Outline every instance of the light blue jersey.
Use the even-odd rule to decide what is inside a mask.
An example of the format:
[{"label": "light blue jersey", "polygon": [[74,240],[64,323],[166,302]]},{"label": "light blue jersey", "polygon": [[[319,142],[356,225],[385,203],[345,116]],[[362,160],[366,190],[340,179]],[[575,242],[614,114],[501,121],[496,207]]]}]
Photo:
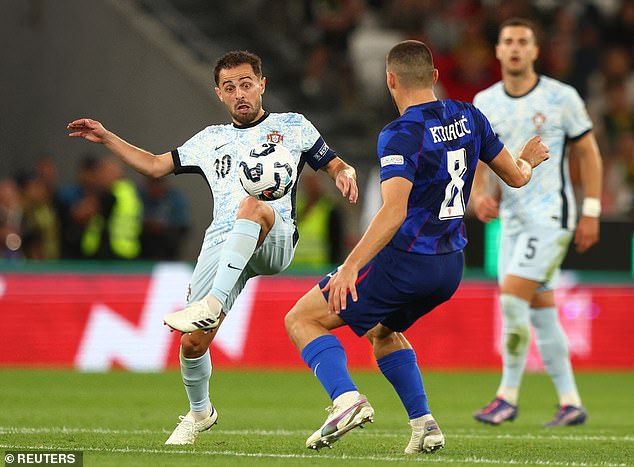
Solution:
[{"label": "light blue jersey", "polygon": [[[292,154],[298,174],[307,162],[315,171],[324,166],[335,157],[335,153],[330,149],[311,122],[302,115],[295,113],[266,113],[258,121],[242,126],[231,124],[208,126],[172,152],[176,173],[199,173],[204,176],[212,192],[214,201],[213,208],[213,219],[205,233],[202,250],[206,249],[225,241],[235,222],[239,204],[246,194],[240,183],[237,170],[240,163],[252,147],[258,144],[270,142],[283,144]],[[295,185],[291,194],[269,203],[286,221],[295,223]]]},{"label": "light blue jersey", "polygon": [[581,98],[574,88],[551,78],[540,76],[536,86],[523,96],[515,97],[506,93],[501,81],[477,94],[473,102],[487,117],[493,129],[511,153],[517,157],[523,145],[535,135],[541,135],[543,143],[549,148],[550,158],[535,169],[530,183],[521,188],[512,188],[501,182],[502,198],[500,209],[500,217],[506,233],[511,234],[524,230],[528,225],[573,230],[576,224],[576,205],[570,177],[566,146],[566,141],[580,138],[592,129],[592,123]]}]

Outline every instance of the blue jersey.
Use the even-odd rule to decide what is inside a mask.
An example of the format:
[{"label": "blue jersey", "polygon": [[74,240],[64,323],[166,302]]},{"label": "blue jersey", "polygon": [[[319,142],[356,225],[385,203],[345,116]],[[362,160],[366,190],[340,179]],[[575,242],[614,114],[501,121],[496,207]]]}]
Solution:
[{"label": "blue jersey", "polygon": [[475,107],[468,103],[451,100],[440,100],[412,106],[382,130],[378,139],[378,156],[380,161],[381,182],[393,177],[404,177],[413,184],[408,203],[406,218],[389,244],[399,250],[428,255],[449,253],[462,250],[467,243],[463,220],[478,160],[488,163],[500,153],[504,146],[493,131],[486,117]]}]

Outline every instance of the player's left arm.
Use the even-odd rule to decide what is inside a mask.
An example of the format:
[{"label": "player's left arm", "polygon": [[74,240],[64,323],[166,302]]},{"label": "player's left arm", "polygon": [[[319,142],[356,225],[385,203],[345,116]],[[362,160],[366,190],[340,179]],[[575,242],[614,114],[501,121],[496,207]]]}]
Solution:
[{"label": "player's left arm", "polygon": [[392,177],[382,182],[381,187],[383,204],[370,223],[365,233],[337,271],[331,278],[324,290],[329,292],[329,298],[328,303],[330,311],[339,314],[341,310],[345,310],[347,305],[347,295],[349,291],[353,301],[357,302],[356,282],[359,270],[365,266],[380,250],[388,244],[406,218],[408,201],[412,186],[412,182],[402,177]]},{"label": "player's left arm", "polygon": [[337,187],[344,197],[347,197],[350,203],[356,203],[358,198],[358,188],[356,180],[356,172],[354,168],[345,162],[340,157],[335,157],[325,165],[322,169],[327,172],[330,177],[334,180]]},{"label": "player's left arm", "polygon": [[600,152],[594,134],[590,131],[570,144],[573,157],[577,157],[579,161],[580,173],[584,196],[580,218],[576,229],[574,241],[578,252],[583,253],[599,241],[599,218],[601,211],[601,195],[603,170]]}]

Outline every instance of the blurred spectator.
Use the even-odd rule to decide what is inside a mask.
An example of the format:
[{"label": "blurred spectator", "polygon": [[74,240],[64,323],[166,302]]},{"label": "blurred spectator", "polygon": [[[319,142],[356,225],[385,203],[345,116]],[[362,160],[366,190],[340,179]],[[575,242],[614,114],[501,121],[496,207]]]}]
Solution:
[{"label": "blurred spectator", "polygon": [[36,162],[35,172],[37,177],[44,185],[48,193],[50,199],[55,205],[58,186],[58,171],[53,157],[49,154],[44,154]]},{"label": "blurred spectator", "polygon": [[4,178],[0,180],[0,258],[5,259],[13,259],[22,257],[22,235],[21,230],[23,215],[23,209],[21,199],[20,191],[16,182],[10,178]]},{"label": "blurred spectator", "polygon": [[47,259],[58,259],[60,255],[59,226],[59,221],[49,189],[43,180],[34,173],[29,173],[20,176],[18,182],[23,194],[22,243],[25,258],[42,260]]},{"label": "blurred spectator", "polygon": [[600,59],[604,52],[604,45],[601,39],[603,25],[603,21],[598,10],[593,5],[587,5],[579,19],[574,46],[571,71],[569,77],[569,84],[573,85],[584,98],[588,98],[588,81],[590,76],[600,65]]},{"label": "blurred spectator", "polygon": [[96,208],[82,236],[81,246],[83,257],[93,259],[134,259],[140,256],[141,248],[140,238],[142,227],[142,219],[143,213],[142,202],[133,183],[124,177],[123,168],[119,160],[113,157],[100,160],[98,170],[98,184],[101,192],[92,200],[96,202]]},{"label": "blurred spectator", "polygon": [[463,44],[452,53],[449,60],[439,60],[437,66],[440,72],[439,83],[445,95],[461,101],[471,102],[476,93],[498,81],[499,76],[493,55],[489,46],[482,41],[472,41]]},{"label": "blurred spectator", "polygon": [[543,35],[540,49],[541,61],[544,74],[569,84],[573,67],[573,60],[574,46],[576,42],[576,19],[568,9],[561,7],[556,10],[554,15],[552,27],[548,29],[548,33]]},{"label": "blurred spectator", "polygon": [[602,203],[606,212],[632,222],[634,217],[634,133],[630,131],[620,134],[610,158],[604,163],[605,167],[605,182],[604,180],[605,191]]},{"label": "blurred spectator", "polygon": [[76,169],[76,178],[75,183],[61,188],[59,192],[59,212],[61,224],[61,257],[67,259],[79,259],[83,257],[81,246],[84,230],[97,211],[99,190],[98,179],[98,160],[94,155],[86,154],[80,161]]},{"label": "blurred spectator", "polygon": [[605,93],[606,105],[602,120],[603,126],[609,147],[615,148],[622,134],[634,134],[634,106],[628,103],[626,84],[623,80],[619,80],[606,83]]},{"label": "blurred spectator", "polygon": [[620,8],[609,25],[606,28],[606,39],[611,44],[623,46],[628,50],[632,59],[634,59],[634,0],[622,0]]},{"label": "blurred spectator", "polygon": [[607,98],[606,91],[610,84],[621,81],[624,83],[626,92],[625,98],[627,106],[634,106],[634,73],[632,69],[632,59],[627,49],[619,45],[615,45],[610,47],[604,51],[599,68],[594,71],[588,78],[589,106],[595,118],[605,113],[607,108]]},{"label": "blurred spectator", "polygon": [[324,97],[322,91],[328,77],[327,73],[331,67],[338,71],[334,82],[341,86],[337,95],[346,106],[350,107],[355,105],[356,101],[354,82],[354,71],[350,63],[348,51],[349,37],[361,19],[364,9],[364,3],[360,0],[305,0],[306,12],[307,19],[305,29],[306,40],[310,49],[306,63],[305,73],[302,85],[302,89],[305,95],[310,98]]},{"label": "blurred spectator", "polygon": [[[389,0],[384,3],[381,14],[383,18],[385,26],[390,29],[399,31],[403,35],[405,39],[420,40],[424,40],[423,33],[423,26],[425,19],[429,17],[428,13],[429,5],[425,2],[418,0]],[[451,28],[447,27],[444,32],[451,37]],[[442,15],[438,14],[435,19],[440,23],[442,20]]]},{"label": "blurred spectator", "polygon": [[297,227],[301,239],[298,243],[293,262],[293,266],[322,268],[340,263],[343,259],[344,247],[344,237],[342,216],[337,205],[325,190],[322,183],[321,174],[304,172],[302,176],[302,188],[297,199]]},{"label": "blurred spectator", "polygon": [[144,214],[141,241],[141,258],[152,260],[178,260],[179,251],[190,228],[189,210],[187,201],[183,194],[169,185],[165,177],[156,179],[147,178],[145,188],[142,192],[143,208]]},{"label": "blurred spectator", "polygon": [[384,27],[386,22],[380,10],[367,9],[359,25],[351,35],[350,40],[350,57],[355,71],[355,75],[359,86],[358,96],[363,103],[364,112],[371,110],[384,114],[386,109],[393,109],[393,104],[385,84],[385,58],[388,52],[395,43],[405,39],[404,33],[395,28]]}]

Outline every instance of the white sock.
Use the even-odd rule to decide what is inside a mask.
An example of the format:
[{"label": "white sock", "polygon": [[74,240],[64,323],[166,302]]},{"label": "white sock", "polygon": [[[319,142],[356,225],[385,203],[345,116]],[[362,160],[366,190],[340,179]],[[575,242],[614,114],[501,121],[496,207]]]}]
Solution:
[{"label": "white sock", "polygon": [[501,385],[498,389],[497,393],[496,393],[498,397],[500,397],[512,405],[517,405],[519,393],[519,388],[514,388]]},{"label": "white sock", "polygon": [[581,400],[576,385],[570,360],[567,339],[559,321],[557,309],[554,307],[530,309],[530,318],[535,330],[536,340],[544,366],[555,386],[559,399],[560,406],[566,405],[581,406]]},{"label": "white sock", "polygon": [[333,400],[333,405],[340,407],[343,407],[351,405],[355,402],[358,397],[360,393],[357,391],[349,391],[340,395]]},{"label": "white sock", "polygon": [[182,378],[190,404],[191,412],[195,412],[199,413],[207,411],[211,405],[209,398],[209,382],[212,372],[212,364],[208,348],[202,356],[194,358],[186,358],[180,352],[180,361]]},{"label": "white sock", "polygon": [[418,429],[418,428],[422,429],[427,421],[431,420],[435,420],[431,413],[430,414],[426,414],[416,418],[412,419],[410,419],[410,425],[414,428]]},{"label": "white sock", "polygon": [[513,405],[517,405],[518,395],[520,385],[525,367],[530,341],[530,329],[529,302],[509,294],[501,294],[500,300],[503,318],[503,344],[502,348],[503,360],[503,370],[501,383],[497,393],[503,396],[505,400]]},{"label": "white sock", "polygon": [[231,291],[235,285],[247,264],[256,248],[261,228],[259,224],[247,219],[237,219],[232,230],[227,239],[222,249],[219,260],[218,267],[212,286],[211,294],[219,300],[222,305],[224,305]]},{"label": "white sock", "polygon": [[188,414],[187,415],[195,421],[201,421],[209,417],[212,411],[212,407],[211,403],[210,403],[207,408],[201,411],[196,411],[190,410]]},{"label": "white sock", "polygon": [[559,394],[559,402],[560,406],[567,406],[582,407],[582,402],[579,394],[577,390],[568,392],[567,393]]}]

